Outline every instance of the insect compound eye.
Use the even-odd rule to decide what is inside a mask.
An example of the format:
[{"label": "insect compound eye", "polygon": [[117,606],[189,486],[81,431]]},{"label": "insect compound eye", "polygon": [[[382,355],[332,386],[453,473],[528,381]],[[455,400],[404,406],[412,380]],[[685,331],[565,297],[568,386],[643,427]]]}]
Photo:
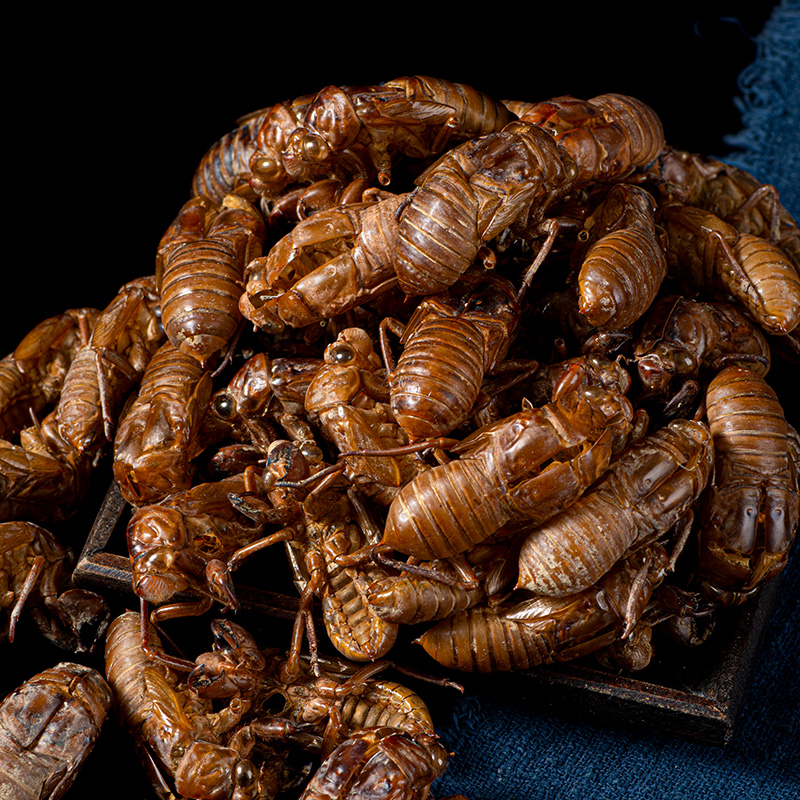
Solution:
[{"label": "insect compound eye", "polygon": [[354,360],[355,356],[355,352],[352,347],[345,344],[338,344],[330,349],[326,355],[330,363],[339,364],[347,364]]},{"label": "insect compound eye", "polygon": [[324,140],[319,136],[314,134],[308,134],[303,138],[302,145],[302,151],[305,158],[311,161],[322,161],[329,157],[330,152],[328,147]]},{"label": "insect compound eye", "polygon": [[674,360],[676,368],[679,372],[686,372],[694,370],[696,366],[696,359],[688,353],[684,351],[676,351],[674,355]]},{"label": "insect compound eye", "polygon": [[235,770],[234,781],[236,786],[241,789],[249,788],[255,783],[257,774],[253,764],[248,759],[241,759],[236,765]]},{"label": "insect compound eye", "polygon": [[224,393],[217,395],[212,402],[212,408],[216,415],[225,420],[229,420],[234,417],[236,409],[234,400],[228,395]]},{"label": "insect compound eye", "polygon": [[279,177],[280,172],[278,164],[276,160],[267,156],[263,156],[254,161],[251,168],[256,177],[264,181],[270,181]]},{"label": "insect compound eye", "polygon": [[312,463],[318,463],[322,461],[323,457],[322,451],[316,444],[309,442],[302,442],[300,445],[300,452],[306,459],[308,461]]}]

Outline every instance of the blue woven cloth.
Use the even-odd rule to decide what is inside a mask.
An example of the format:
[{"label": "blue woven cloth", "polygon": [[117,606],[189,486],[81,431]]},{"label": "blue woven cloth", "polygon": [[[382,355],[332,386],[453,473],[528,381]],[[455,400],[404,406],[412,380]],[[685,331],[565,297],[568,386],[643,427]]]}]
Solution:
[{"label": "blue woven cloth", "polygon": [[[800,797],[800,612],[800,554],[795,550],[793,560],[785,571],[777,604],[768,624],[765,641],[732,741],[724,748],[660,733],[644,734],[590,724],[576,724],[554,715],[539,714],[485,693],[471,694],[456,702],[453,712],[437,722],[443,741],[456,753],[446,773],[434,786],[437,798],[460,791],[472,800],[546,798],[550,800],[664,800],[698,798],[721,800],[786,800]],[[776,6],[758,39],[758,59],[741,74],[739,105],[743,128],[725,140],[735,150],[724,159],[751,172],[760,180],[777,186],[783,205],[800,220],[800,0],[785,0]]]}]

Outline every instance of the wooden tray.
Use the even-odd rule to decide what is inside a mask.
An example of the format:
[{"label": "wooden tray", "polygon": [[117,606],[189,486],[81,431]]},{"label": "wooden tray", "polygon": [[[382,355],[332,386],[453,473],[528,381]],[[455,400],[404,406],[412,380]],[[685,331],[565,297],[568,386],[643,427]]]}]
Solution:
[{"label": "wooden tray", "polygon": [[[495,675],[449,674],[452,679],[471,689],[525,701],[531,708],[550,711],[575,718],[673,733],[714,744],[726,744],[733,734],[736,717],[742,705],[780,581],[774,579],[749,603],[720,613],[714,633],[704,645],[690,649],[657,648],[655,661],[634,676],[616,674],[601,667],[590,657],[557,666]],[[78,585],[132,594],[132,573],[124,535],[130,508],[113,482],[106,494],[74,571],[74,580]],[[256,573],[256,581],[278,588],[278,592],[247,584],[254,574],[244,575],[245,583],[236,582],[236,592],[244,609],[287,623],[293,621],[299,601],[289,581],[273,575]],[[397,660],[414,661],[416,667],[430,672],[432,663],[421,664],[419,650],[401,642]]]}]

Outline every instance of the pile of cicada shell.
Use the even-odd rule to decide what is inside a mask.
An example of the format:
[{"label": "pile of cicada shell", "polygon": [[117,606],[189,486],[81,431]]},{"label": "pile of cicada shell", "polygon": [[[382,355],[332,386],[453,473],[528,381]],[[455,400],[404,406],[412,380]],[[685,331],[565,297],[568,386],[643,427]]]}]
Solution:
[{"label": "pile of cicada shell", "polygon": [[[668,147],[657,114],[635,98],[610,93],[587,101],[564,96],[538,103],[500,102],[464,85],[415,76],[365,88],[332,87],[252,114],[208,151],[193,177],[192,194],[161,239],[154,274],[125,284],[105,310],[73,309],[36,327],[0,365],[1,558],[11,636],[24,600],[42,629],[72,645],[77,630],[103,631],[101,597],[71,588],[58,542],[41,527],[74,514],[107,453],[119,488],[132,509],[127,535],[134,590],[142,609],[117,618],[105,634],[107,679],[159,795],[195,798],[357,797],[382,780],[393,797],[422,798],[447,761],[424,704],[415,693],[380,675],[404,625],[438,664],[467,672],[522,669],[593,654],[616,668],[638,669],[650,662],[654,625],[689,644],[702,638],[718,608],[743,602],[784,568],[798,523],[798,441],[767,378],[772,358],[798,359],[800,232],[772,189],[736,167]],[[281,557],[300,595],[294,630],[284,649],[268,650],[229,615],[212,623],[214,648],[193,658],[162,644],[165,620],[238,609],[237,570]],[[323,655],[312,613],[318,606],[339,660]],[[326,759],[312,777],[300,753]]]}]

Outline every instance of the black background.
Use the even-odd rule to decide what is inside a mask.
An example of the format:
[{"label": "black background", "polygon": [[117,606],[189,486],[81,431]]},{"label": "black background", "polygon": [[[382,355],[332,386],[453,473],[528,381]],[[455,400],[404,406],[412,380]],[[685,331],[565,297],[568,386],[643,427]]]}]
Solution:
[{"label": "black background", "polygon": [[734,102],[737,74],[756,57],[754,40],[770,11],[770,3],[676,2],[655,5],[618,3],[530,3],[525,11],[428,11],[424,17],[419,6],[381,5],[382,11],[316,11],[296,3],[297,10],[232,6],[232,12],[186,12],[183,17],[115,18],[114,22],[68,15],[31,20],[23,57],[6,57],[6,141],[4,146],[6,211],[3,217],[5,318],[0,324],[0,352],[8,353],[31,326],[66,308],[87,305],[103,308],[125,281],[152,272],[156,243],[187,198],[194,169],[204,153],[246,113],[335,84],[371,84],[414,73],[466,83],[500,99],[539,100],[567,93],[584,99],[610,91],[630,94],[651,105],[663,119],[668,142],[680,148],[720,157],[726,150],[722,137],[741,128]]},{"label": "black background", "polygon": [[[67,308],[87,305],[104,308],[124,281],[152,272],[157,242],[187,198],[194,169],[206,150],[248,112],[335,84],[371,84],[410,74],[425,74],[469,84],[500,99],[539,100],[564,94],[585,98],[607,92],[629,93],[651,105],[663,119],[668,142],[680,148],[720,157],[727,151],[723,137],[741,128],[734,101],[737,74],[757,55],[754,40],[769,14],[771,3],[700,2],[659,4],[581,3],[531,3],[523,13],[499,4],[446,12],[388,3],[365,10],[343,5],[321,11],[297,3],[295,8],[226,4],[209,10],[187,9],[182,17],[135,17],[120,9],[111,19],[76,15],[74,11],[30,17],[17,31],[22,55],[5,56],[6,135],[4,147],[3,284],[0,353],[9,353],[31,326]],[[69,797],[142,797],[142,786],[133,776],[132,756],[119,739],[105,740]],[[30,632],[12,645],[1,643],[0,697],[21,678],[68,656],[38,642]]]}]

